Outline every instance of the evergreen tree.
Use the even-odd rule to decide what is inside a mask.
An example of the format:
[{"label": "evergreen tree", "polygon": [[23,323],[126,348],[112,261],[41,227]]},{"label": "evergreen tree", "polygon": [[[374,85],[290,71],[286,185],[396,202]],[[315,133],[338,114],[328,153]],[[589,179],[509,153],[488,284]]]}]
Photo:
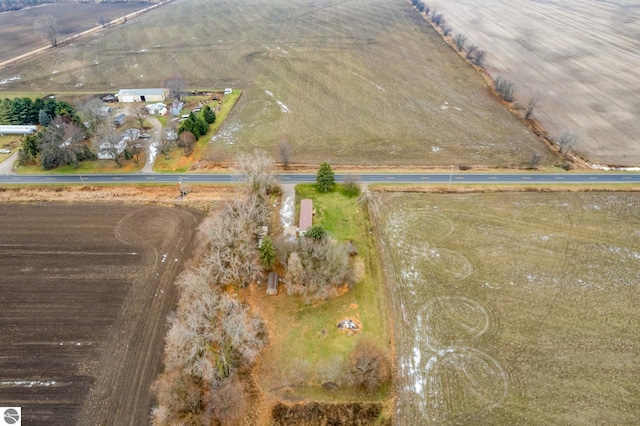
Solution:
[{"label": "evergreen tree", "polygon": [[317,187],[320,192],[327,192],[331,190],[335,184],[335,175],[331,167],[327,162],[323,162],[320,166],[319,170],[317,174],[317,180],[316,178]]},{"label": "evergreen tree", "polygon": [[203,117],[205,121],[209,124],[213,124],[214,123],[216,119],[216,115],[213,109],[211,109],[209,105],[207,105],[203,108],[202,113]]},{"label": "evergreen tree", "polygon": [[276,251],[275,246],[270,236],[266,235],[262,240],[259,251],[261,263],[266,270],[270,271],[275,264],[276,256]]},{"label": "evergreen tree", "polygon": [[312,225],[305,231],[304,236],[318,241],[323,240],[326,236],[327,233],[325,229],[320,225]]}]

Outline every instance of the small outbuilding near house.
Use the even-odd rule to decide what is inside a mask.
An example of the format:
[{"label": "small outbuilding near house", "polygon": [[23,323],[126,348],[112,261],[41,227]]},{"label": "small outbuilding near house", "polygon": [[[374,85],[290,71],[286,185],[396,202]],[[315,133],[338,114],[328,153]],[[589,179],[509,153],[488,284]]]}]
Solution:
[{"label": "small outbuilding near house", "polygon": [[307,229],[312,225],[313,211],[313,205],[311,199],[302,199],[300,205],[300,214],[298,230],[299,235],[303,236]]},{"label": "small outbuilding near house", "polygon": [[164,102],[169,94],[169,90],[161,88],[152,88],[148,89],[121,89],[117,95],[118,101],[122,103],[139,102]]},{"label": "small outbuilding near house", "polygon": [[268,295],[277,295],[278,293],[278,284],[279,278],[277,273],[273,271],[269,273],[268,281],[266,293]]}]

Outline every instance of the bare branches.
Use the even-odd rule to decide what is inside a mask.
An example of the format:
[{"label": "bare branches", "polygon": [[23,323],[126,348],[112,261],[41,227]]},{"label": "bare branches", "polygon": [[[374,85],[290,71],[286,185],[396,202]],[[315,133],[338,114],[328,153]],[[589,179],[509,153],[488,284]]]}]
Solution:
[{"label": "bare branches", "polygon": [[456,47],[458,51],[462,51],[464,47],[465,42],[467,41],[467,37],[463,34],[459,33],[454,36],[453,40],[456,45]]},{"label": "bare branches", "polygon": [[54,16],[50,15],[39,15],[34,21],[34,31],[44,37],[48,40],[52,47],[56,47],[59,33],[59,28],[57,20]]},{"label": "bare branches", "polygon": [[578,136],[576,132],[570,130],[566,130],[561,133],[557,139],[557,143],[561,154],[567,154],[574,146],[578,140]]},{"label": "bare branches", "polygon": [[290,162],[292,151],[291,147],[287,141],[283,140],[284,141],[281,141],[278,147],[278,153],[280,160],[283,165],[284,169],[288,169]]},{"label": "bare branches", "polygon": [[263,151],[257,151],[252,154],[247,154],[243,153],[239,155],[237,159],[238,165],[238,170],[241,175],[245,187],[250,193],[263,195],[272,193],[279,188],[277,181],[273,172],[273,160]]},{"label": "bare branches", "polygon": [[524,117],[527,121],[531,118],[535,108],[539,100],[539,94],[537,93],[533,93],[529,99],[529,100],[525,113]]},{"label": "bare branches", "polygon": [[514,100],[514,96],[515,88],[514,83],[500,76],[498,76],[495,81],[495,89],[499,96],[503,99],[508,102],[512,102]]}]

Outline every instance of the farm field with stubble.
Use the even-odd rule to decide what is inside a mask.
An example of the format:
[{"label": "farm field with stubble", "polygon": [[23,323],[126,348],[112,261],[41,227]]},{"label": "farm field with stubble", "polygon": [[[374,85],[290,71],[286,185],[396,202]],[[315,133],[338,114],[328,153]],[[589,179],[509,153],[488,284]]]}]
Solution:
[{"label": "farm field with stubble", "polygon": [[398,415],[395,423],[401,425],[430,424],[636,424],[640,415],[637,355],[640,351],[637,308],[640,298],[638,275],[640,268],[640,196],[636,193],[586,193],[374,194],[372,203],[382,256],[388,269],[389,293],[395,317],[395,335],[398,375]]},{"label": "farm field with stubble", "polygon": [[540,99],[534,114],[555,138],[564,131],[573,131],[579,136],[574,148],[575,152],[595,162],[613,165],[640,166],[640,146],[638,137],[640,130],[640,5],[636,2],[621,0],[580,0],[568,1],[498,0],[484,3],[480,6],[474,0],[443,1],[434,0],[424,2],[442,14],[455,33],[461,32],[469,36],[469,44],[476,44],[487,51],[487,69],[492,76],[502,75],[516,84],[516,99],[525,105],[531,94],[538,93]]},{"label": "farm field with stubble", "polygon": [[112,203],[34,203],[16,204],[0,203],[0,224],[3,230],[0,242],[0,306],[0,325],[3,341],[0,363],[0,406],[21,406],[24,421],[30,424],[127,424],[136,425],[147,424],[153,399],[148,387],[161,369],[167,315],[175,307],[177,290],[173,283],[190,251],[201,214],[197,210]]},{"label": "farm field with stubble", "polygon": [[51,15],[57,19],[59,26],[59,40],[63,39],[90,29],[99,26],[101,18],[108,22],[150,6],[150,3],[137,3],[93,4],[61,3],[59,4],[48,4],[16,11],[0,13],[0,58],[0,63],[31,51],[48,45],[48,41],[34,32],[33,21],[40,15]]},{"label": "farm field with stubble", "polygon": [[327,160],[336,165],[387,166],[522,166],[528,164],[534,153],[542,154],[547,164],[555,159],[546,146],[492,96],[482,77],[448,46],[405,0],[348,1],[258,0],[235,2],[224,0],[178,0],[119,26],[98,33],[0,72],[0,78],[20,76],[0,88],[7,91],[115,91],[124,87],[158,87],[172,75],[181,74],[190,88],[241,88],[243,95],[209,148],[225,151],[226,158],[233,158],[236,152],[260,148],[277,157],[277,145],[285,140],[293,147],[291,163],[314,164]]}]

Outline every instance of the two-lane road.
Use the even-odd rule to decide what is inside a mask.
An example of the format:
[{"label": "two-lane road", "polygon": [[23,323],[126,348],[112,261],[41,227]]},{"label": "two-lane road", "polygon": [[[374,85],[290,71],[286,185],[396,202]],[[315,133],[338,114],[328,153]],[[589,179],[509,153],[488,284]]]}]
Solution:
[{"label": "two-lane road", "polygon": [[[587,173],[568,173],[556,174],[534,173],[480,173],[459,172],[455,173],[386,173],[336,174],[336,181],[340,182],[351,176],[356,176],[361,183],[403,183],[474,184],[623,184],[640,183],[640,173],[605,173],[601,172]],[[239,180],[238,174],[186,174],[102,174],[80,175],[0,175],[0,185],[15,184],[125,184],[172,183],[233,183]],[[279,174],[279,178],[282,183],[304,183],[315,182],[316,174],[292,174]]]}]

